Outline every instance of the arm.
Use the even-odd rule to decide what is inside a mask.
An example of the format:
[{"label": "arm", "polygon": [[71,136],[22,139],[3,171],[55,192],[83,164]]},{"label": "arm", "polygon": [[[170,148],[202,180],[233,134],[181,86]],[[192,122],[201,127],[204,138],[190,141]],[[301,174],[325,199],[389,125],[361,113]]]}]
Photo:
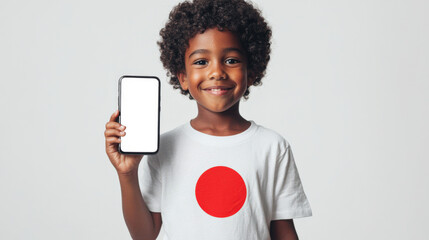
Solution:
[{"label": "arm", "polygon": [[293,219],[288,219],[290,220],[279,220],[271,221],[270,228],[270,235],[272,240],[298,240],[298,238],[294,225]]},{"label": "arm", "polygon": [[156,238],[158,236],[162,222],[160,213],[153,213],[149,211],[146,204],[143,199],[138,181],[138,167],[143,155],[131,155],[121,154],[118,150],[118,146],[121,141],[120,137],[126,135],[125,131],[126,127],[117,122],[119,116],[119,112],[117,109],[111,116],[109,122],[106,123],[106,129],[104,133],[106,146],[106,152],[112,164],[117,171],[120,182],[122,197],[122,205],[124,218],[130,233],[133,239],[151,240]]},{"label": "arm", "polygon": [[161,213],[154,213],[150,212],[141,194],[140,187],[138,181],[138,175],[136,170],[133,174],[123,175],[119,173],[119,178],[121,187],[122,197],[122,205],[124,218],[129,231],[133,239],[146,240],[155,240],[159,233],[162,224]]}]

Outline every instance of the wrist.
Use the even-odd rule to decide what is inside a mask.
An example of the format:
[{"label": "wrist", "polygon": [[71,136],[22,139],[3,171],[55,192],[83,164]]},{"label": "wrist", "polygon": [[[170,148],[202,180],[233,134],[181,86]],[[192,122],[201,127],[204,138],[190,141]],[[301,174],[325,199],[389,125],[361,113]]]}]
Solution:
[{"label": "wrist", "polygon": [[132,170],[134,171],[126,172],[127,173],[117,172],[117,173],[120,180],[126,180],[133,179],[138,177],[138,171],[136,170]]}]

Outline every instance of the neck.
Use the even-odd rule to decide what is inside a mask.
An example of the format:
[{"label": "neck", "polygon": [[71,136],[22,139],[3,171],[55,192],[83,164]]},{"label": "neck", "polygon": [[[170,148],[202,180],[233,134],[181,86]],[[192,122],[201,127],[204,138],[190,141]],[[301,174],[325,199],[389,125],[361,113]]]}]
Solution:
[{"label": "neck", "polygon": [[236,134],[241,132],[245,130],[250,126],[250,122],[249,122],[240,115],[239,110],[239,101],[234,106],[223,112],[212,112],[199,105],[198,106],[198,113],[197,117],[191,120],[191,124],[193,128],[201,132],[213,135],[223,136]]}]

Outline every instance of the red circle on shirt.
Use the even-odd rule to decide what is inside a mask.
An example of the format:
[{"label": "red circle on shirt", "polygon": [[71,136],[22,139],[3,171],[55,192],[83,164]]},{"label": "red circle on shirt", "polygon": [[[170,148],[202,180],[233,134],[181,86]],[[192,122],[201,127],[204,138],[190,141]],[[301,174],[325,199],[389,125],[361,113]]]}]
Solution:
[{"label": "red circle on shirt", "polygon": [[247,191],[245,183],[241,176],[234,170],[228,167],[218,166],[206,170],[200,177],[197,182],[195,192],[197,201],[200,207],[208,214],[212,216],[222,218],[231,216],[238,212],[244,204],[247,195]]}]

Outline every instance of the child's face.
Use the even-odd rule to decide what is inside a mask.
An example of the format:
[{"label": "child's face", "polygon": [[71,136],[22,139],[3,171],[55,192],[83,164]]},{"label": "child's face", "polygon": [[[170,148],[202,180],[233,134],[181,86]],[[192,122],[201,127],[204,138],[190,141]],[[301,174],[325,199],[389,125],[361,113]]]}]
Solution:
[{"label": "child's face", "polygon": [[189,46],[185,53],[185,73],[179,74],[178,75],[182,88],[189,91],[192,96],[203,109],[213,112],[224,112],[239,102],[248,87],[253,81],[248,78],[247,65],[247,60],[242,47],[236,35],[229,31],[220,31],[215,28],[211,29],[207,29],[203,34],[198,34],[189,40]]}]

